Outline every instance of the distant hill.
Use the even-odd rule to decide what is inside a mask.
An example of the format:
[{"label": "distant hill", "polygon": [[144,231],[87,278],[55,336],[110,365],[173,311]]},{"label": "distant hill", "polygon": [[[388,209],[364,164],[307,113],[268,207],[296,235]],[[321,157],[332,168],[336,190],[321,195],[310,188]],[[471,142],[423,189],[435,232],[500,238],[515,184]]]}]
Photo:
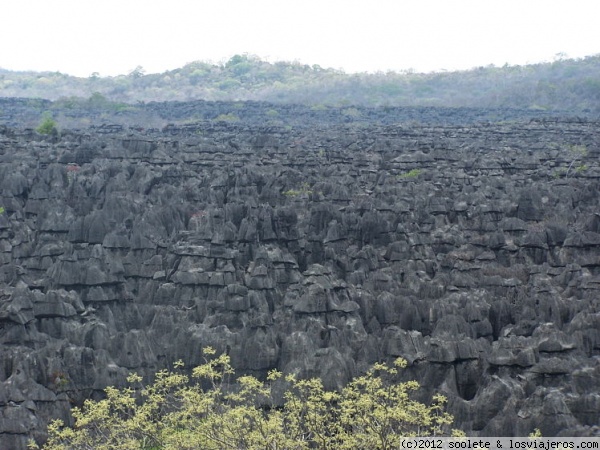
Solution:
[{"label": "distant hill", "polygon": [[270,63],[250,55],[236,55],[224,64],[218,65],[201,62],[190,63],[181,68],[158,74],[146,74],[140,66],[127,75],[112,77],[101,77],[94,74],[87,78],[75,77],[56,72],[17,72],[0,69],[0,97],[19,97],[69,101],[82,98],[97,103],[105,101],[130,103],[156,101],[219,100],[237,101],[251,100],[312,105],[415,106],[480,107],[600,112],[600,55],[577,59],[563,59],[552,62],[522,66],[482,67],[466,71],[431,73],[404,73],[348,74],[341,71],[291,62]]}]

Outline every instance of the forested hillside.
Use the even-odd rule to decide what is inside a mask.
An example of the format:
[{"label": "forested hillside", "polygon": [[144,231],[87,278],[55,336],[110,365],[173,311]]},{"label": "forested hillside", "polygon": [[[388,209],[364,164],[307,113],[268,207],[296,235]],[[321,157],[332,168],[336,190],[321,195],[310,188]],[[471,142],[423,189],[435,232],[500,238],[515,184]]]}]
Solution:
[{"label": "forested hillside", "polygon": [[341,71],[291,62],[270,63],[250,55],[236,55],[224,64],[193,62],[181,68],[159,74],[146,74],[140,66],[128,74],[114,77],[102,77],[95,73],[86,78],[75,77],[56,72],[15,72],[0,69],[0,97],[20,97],[72,101],[76,98],[90,99],[95,102],[107,100],[127,103],[178,100],[256,100],[283,103],[297,103],[315,106],[328,105],[401,106],[491,107],[592,112],[600,111],[600,55],[579,59],[562,59],[552,62],[524,66],[482,67],[466,71],[422,74],[409,72],[400,73],[348,74]]}]

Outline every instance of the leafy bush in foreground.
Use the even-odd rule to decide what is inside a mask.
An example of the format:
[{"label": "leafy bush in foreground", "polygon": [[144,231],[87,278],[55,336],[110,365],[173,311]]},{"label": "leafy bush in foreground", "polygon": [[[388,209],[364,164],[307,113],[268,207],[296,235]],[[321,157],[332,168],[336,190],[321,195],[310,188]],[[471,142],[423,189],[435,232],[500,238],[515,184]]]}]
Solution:
[{"label": "leafy bush in foreground", "polygon": [[177,362],[175,371],[159,371],[151,385],[142,387],[142,378],[134,373],[128,379],[130,386],[124,389],[106,388],[106,399],[99,401],[87,400],[81,409],[74,408],[75,425],[71,429],[58,420],[49,425],[49,440],[43,448],[49,450],[84,449],[283,449],[386,449],[397,448],[402,436],[427,436],[440,435],[454,419],[444,411],[445,397],[437,396],[427,405],[411,399],[411,394],[420,388],[417,382],[394,382],[398,370],[406,366],[406,361],[398,359],[392,367],[385,364],[376,364],[364,375],[353,380],[340,392],[326,391],[319,379],[298,380],[292,375],[284,376],[281,372],[271,371],[265,384],[252,376],[241,376],[232,384],[233,370],[227,355],[215,356],[215,351],[208,347],[203,353],[211,360],[192,370],[191,377],[179,372],[183,364]]}]

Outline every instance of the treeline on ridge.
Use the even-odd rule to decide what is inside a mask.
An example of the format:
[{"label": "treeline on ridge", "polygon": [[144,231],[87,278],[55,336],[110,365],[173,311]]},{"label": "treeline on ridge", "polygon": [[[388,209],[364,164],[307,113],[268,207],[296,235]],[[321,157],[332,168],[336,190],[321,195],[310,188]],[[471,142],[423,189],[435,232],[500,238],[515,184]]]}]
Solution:
[{"label": "treeline on ridge", "polygon": [[14,72],[0,69],[0,97],[43,98],[53,100],[104,98],[110,101],[129,103],[155,101],[219,100],[230,101],[253,100],[284,103],[296,103],[314,106],[323,105],[478,107],[600,112],[600,55],[577,59],[557,59],[556,61],[522,66],[487,66],[464,71],[429,73],[398,72],[348,74],[343,71],[291,62],[269,63],[253,55],[236,55],[223,64],[215,64],[197,61],[177,69],[158,74],[145,74],[143,67],[137,67],[128,74],[111,77],[101,77],[97,72],[84,79],[56,72]]}]

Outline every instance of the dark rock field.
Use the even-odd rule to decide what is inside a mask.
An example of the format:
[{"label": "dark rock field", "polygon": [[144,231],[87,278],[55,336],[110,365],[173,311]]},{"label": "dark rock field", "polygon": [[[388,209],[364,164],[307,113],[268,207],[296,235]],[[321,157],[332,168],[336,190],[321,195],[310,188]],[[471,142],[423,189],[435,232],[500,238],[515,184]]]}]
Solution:
[{"label": "dark rock field", "polygon": [[[69,407],[100,396],[107,385],[123,386],[130,371],[147,376],[181,358],[189,368],[202,362],[201,349],[207,345],[229,354],[237,371],[262,377],[273,368],[307,377],[320,376],[328,388],[339,388],[374,362],[403,356],[410,364],[404,375],[423,384],[423,399],[438,391],[447,395],[456,426],[471,436],[524,436],[539,427],[544,436],[600,436],[600,122],[594,119],[552,117],[531,112],[413,109],[324,111],[262,104],[149,104],[142,110],[161,127],[122,124],[117,113],[111,120],[46,136],[19,125],[30,111],[16,100],[3,100],[0,133],[0,449],[24,449],[30,437],[43,441],[48,420],[58,417],[70,422]],[[233,111],[236,120],[214,121],[215,116]]]}]

